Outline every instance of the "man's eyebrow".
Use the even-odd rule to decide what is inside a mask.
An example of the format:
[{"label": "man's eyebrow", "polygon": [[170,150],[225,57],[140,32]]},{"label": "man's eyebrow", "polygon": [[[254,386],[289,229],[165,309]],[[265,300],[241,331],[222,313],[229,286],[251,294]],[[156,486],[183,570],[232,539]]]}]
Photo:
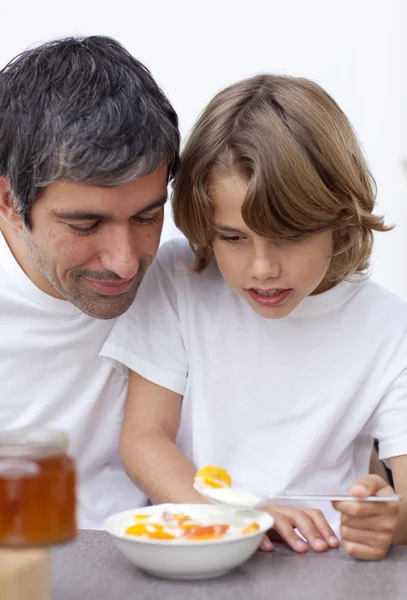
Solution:
[{"label": "man's eyebrow", "polygon": [[[61,219],[70,220],[78,220],[76,221],[85,220],[100,220],[104,218],[111,218],[113,214],[109,213],[104,214],[85,211],[75,211],[73,212],[54,212],[54,216]],[[167,201],[167,196],[164,196],[139,210],[136,214],[140,214],[151,211],[164,205]]]},{"label": "man's eyebrow", "polygon": [[54,216],[62,219],[69,220],[96,220],[101,219],[107,215],[105,215],[96,213],[80,211],[76,211],[74,212],[65,213],[63,212],[54,212]]},{"label": "man's eyebrow", "polygon": [[163,196],[146,207],[142,208],[144,209],[139,210],[137,214],[148,212],[154,209],[162,206],[166,204],[168,198],[166,194],[165,196]]}]

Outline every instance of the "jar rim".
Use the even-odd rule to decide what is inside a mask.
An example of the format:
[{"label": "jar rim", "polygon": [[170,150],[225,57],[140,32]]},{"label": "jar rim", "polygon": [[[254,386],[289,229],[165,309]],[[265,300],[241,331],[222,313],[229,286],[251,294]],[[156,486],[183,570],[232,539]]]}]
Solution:
[{"label": "jar rim", "polygon": [[35,458],[45,458],[67,453],[68,447],[68,438],[66,433],[58,430],[26,427],[25,428],[13,429],[5,431],[0,431],[0,458],[20,457]]}]

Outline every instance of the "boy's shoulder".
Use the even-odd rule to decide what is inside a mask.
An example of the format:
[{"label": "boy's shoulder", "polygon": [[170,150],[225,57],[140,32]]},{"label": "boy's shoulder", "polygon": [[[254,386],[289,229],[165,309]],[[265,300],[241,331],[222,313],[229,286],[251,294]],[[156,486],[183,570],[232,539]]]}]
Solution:
[{"label": "boy's shoulder", "polygon": [[362,293],[369,296],[371,300],[378,307],[385,305],[391,307],[395,310],[407,314],[407,303],[397,295],[381,285],[369,279],[362,285]]},{"label": "boy's shoulder", "polygon": [[381,285],[369,279],[361,285],[359,293],[355,295],[359,303],[359,309],[363,311],[364,316],[371,316],[377,318],[377,320],[388,325],[393,325],[398,329],[407,331],[407,303],[395,294]]}]

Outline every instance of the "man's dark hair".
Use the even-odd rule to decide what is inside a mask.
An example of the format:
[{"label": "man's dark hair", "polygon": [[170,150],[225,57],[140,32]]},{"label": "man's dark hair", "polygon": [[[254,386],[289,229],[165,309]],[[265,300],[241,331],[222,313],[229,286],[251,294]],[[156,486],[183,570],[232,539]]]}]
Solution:
[{"label": "man's dark hair", "polygon": [[168,175],[170,180],[178,169],[180,140],[177,116],[166,96],[156,84],[147,68],[138,61],[118,42],[108,37],[92,36],[83,38],[69,38],[52,41],[18,55],[0,73],[0,175],[8,179],[19,211],[27,227],[31,227],[30,216],[31,206],[42,189],[58,179],[74,182],[105,186],[119,185],[150,173],[164,163],[168,165]]}]

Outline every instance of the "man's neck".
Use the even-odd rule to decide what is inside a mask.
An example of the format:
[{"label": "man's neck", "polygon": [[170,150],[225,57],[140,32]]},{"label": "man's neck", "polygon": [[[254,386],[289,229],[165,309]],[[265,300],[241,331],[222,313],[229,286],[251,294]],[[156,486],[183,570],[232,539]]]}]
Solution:
[{"label": "man's neck", "polygon": [[15,260],[26,275],[40,290],[49,295],[56,298],[61,298],[61,296],[37,268],[29,251],[26,244],[23,239],[21,231],[13,227],[4,219],[0,216],[0,232],[3,236]]}]

